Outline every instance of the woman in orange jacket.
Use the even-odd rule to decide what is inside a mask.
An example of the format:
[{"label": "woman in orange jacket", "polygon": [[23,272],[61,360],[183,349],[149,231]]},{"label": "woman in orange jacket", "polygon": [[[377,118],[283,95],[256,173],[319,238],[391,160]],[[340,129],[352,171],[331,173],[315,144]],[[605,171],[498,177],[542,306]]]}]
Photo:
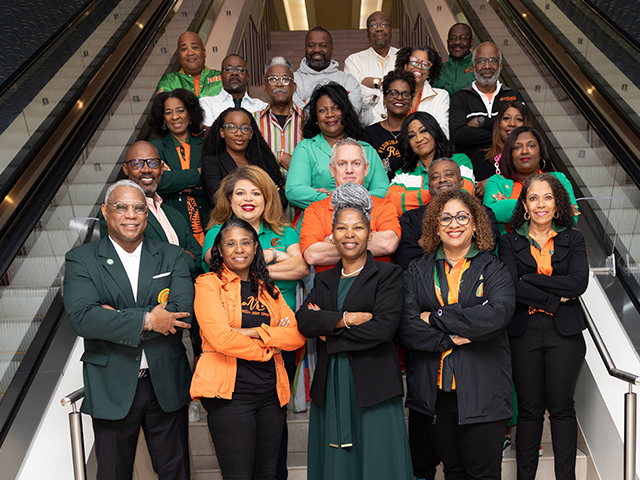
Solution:
[{"label": "woman in orange jacket", "polygon": [[240,219],[231,219],[224,224],[214,242],[210,264],[211,272],[197,278],[194,309],[200,325],[203,352],[197,365],[191,385],[191,397],[200,400],[208,414],[208,424],[224,479],[275,478],[279,452],[285,419],[285,409],[290,397],[289,383],[280,353],[281,349],[294,350],[304,345],[305,339],[298,331],[295,317],[269,275],[257,234],[250,224]]}]

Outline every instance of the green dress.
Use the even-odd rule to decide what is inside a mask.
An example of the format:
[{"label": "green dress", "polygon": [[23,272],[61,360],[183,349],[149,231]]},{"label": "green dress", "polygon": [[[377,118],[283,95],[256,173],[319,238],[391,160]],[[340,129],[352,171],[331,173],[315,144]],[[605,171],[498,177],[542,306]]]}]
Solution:
[{"label": "green dress", "polygon": [[[355,386],[349,359],[348,353],[330,354],[324,407],[318,407],[315,403],[311,402],[308,448],[308,480],[413,480],[413,475],[404,412],[401,397],[394,397],[372,407],[361,408],[357,406]],[[357,277],[341,278],[339,283],[337,304],[340,311],[350,288]]]}]

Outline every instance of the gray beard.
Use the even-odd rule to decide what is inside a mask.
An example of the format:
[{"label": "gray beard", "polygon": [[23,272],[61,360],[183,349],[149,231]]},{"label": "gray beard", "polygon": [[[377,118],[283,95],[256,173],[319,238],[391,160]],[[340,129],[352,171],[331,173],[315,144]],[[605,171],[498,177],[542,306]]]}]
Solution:
[{"label": "gray beard", "polygon": [[484,87],[489,87],[496,84],[500,74],[500,70],[499,70],[495,72],[495,73],[491,78],[487,79],[483,77],[481,77],[478,73],[474,71],[474,75],[476,82],[480,85]]}]

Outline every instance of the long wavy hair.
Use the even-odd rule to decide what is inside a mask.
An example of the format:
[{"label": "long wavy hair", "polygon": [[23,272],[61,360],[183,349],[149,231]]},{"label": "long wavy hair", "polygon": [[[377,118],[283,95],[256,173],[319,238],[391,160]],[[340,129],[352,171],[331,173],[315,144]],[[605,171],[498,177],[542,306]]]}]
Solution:
[{"label": "long wavy hair", "polygon": [[256,245],[256,249],[254,257],[249,269],[249,280],[255,288],[260,289],[262,284],[272,298],[277,299],[279,294],[269,273],[264,258],[263,250],[259,242],[257,233],[249,223],[242,219],[234,218],[224,223],[214,241],[211,251],[211,258],[209,264],[210,270],[216,273],[220,279],[225,265],[222,256],[220,252],[222,240],[226,232],[231,229],[237,227],[242,228],[247,231]]},{"label": "long wavy hair", "polygon": [[303,138],[312,138],[321,133],[317,120],[317,104],[319,99],[326,95],[330,97],[333,102],[339,106],[342,112],[342,123],[345,127],[345,135],[359,140],[363,140],[363,127],[359,119],[358,114],[350,102],[347,90],[336,82],[329,82],[315,88],[307,105],[305,108],[306,118],[303,129]]},{"label": "long wavy hair", "polygon": [[524,206],[529,189],[534,182],[541,181],[548,183],[551,187],[555,202],[558,215],[554,220],[556,225],[567,228],[573,228],[575,225],[575,217],[573,213],[573,209],[569,195],[566,189],[556,177],[549,173],[543,173],[541,174],[533,175],[526,180],[519,196],[511,218],[509,224],[512,230],[514,231],[526,222],[524,215],[526,211]]},{"label": "long wavy hair", "polygon": [[401,166],[402,172],[407,173],[413,171],[416,167],[419,161],[418,156],[411,147],[408,136],[408,127],[411,122],[418,120],[426,129],[429,134],[434,138],[436,145],[434,155],[434,159],[444,157],[451,157],[454,152],[454,147],[451,141],[449,141],[436,120],[431,114],[424,112],[418,111],[409,115],[403,122],[401,128],[399,147],[402,158]]},{"label": "long wavy hair", "polygon": [[188,113],[190,122],[188,128],[193,135],[201,135],[203,131],[202,125],[204,114],[197,97],[191,92],[185,89],[180,88],[169,92],[161,92],[155,96],[148,119],[148,124],[156,135],[163,138],[171,132],[167,128],[162,128],[165,124],[164,113],[166,99],[175,98],[182,101]]},{"label": "long wavy hair", "polygon": [[250,164],[262,168],[269,176],[278,187],[283,187],[285,182],[278,163],[270,147],[264,139],[256,122],[252,114],[242,107],[232,107],[223,111],[215,121],[211,127],[203,143],[202,157],[220,155],[227,151],[225,140],[220,134],[220,130],[224,127],[228,114],[235,112],[242,112],[248,117],[253,134],[245,151],[245,156]]},{"label": "long wavy hair", "polygon": [[395,70],[404,70],[414,52],[419,50],[427,53],[429,60],[432,64],[427,81],[431,85],[439,78],[442,70],[442,59],[437,51],[430,47],[426,46],[422,46],[414,47],[409,46],[401,48],[396,55]]},{"label": "long wavy hair", "polygon": [[220,187],[215,195],[215,206],[210,215],[207,230],[216,225],[222,224],[234,217],[234,215],[231,204],[231,198],[235,190],[236,185],[239,181],[244,180],[249,181],[259,189],[264,198],[265,205],[261,220],[267,224],[272,231],[280,235],[288,224],[284,221],[283,210],[278,191],[274,183],[264,170],[258,167],[250,165],[238,168],[229,173],[222,181]]},{"label": "long wavy hair", "polygon": [[423,218],[423,227],[421,240],[420,242],[426,254],[436,251],[441,243],[441,239],[438,233],[439,222],[438,218],[447,203],[451,200],[459,200],[469,209],[476,228],[474,242],[478,249],[492,251],[495,243],[494,237],[486,211],[482,203],[474,196],[462,190],[457,191],[450,191],[442,193],[433,198],[425,210]]},{"label": "long wavy hair", "polygon": [[523,126],[532,126],[532,117],[528,108],[519,101],[512,101],[503,105],[499,111],[493,126],[492,137],[492,146],[487,151],[485,158],[486,161],[493,161],[496,156],[502,153],[504,146],[501,135],[500,128],[501,120],[505,113],[510,108],[514,108],[519,111],[523,118]]},{"label": "long wavy hair", "polygon": [[502,176],[508,179],[514,180],[518,179],[513,162],[513,158],[512,154],[514,145],[517,139],[520,134],[529,132],[535,137],[538,142],[540,151],[540,160],[543,161],[541,169],[544,173],[551,170],[551,161],[546,144],[540,133],[535,128],[528,126],[520,126],[513,130],[506,139],[501,158],[500,157],[499,166]]}]

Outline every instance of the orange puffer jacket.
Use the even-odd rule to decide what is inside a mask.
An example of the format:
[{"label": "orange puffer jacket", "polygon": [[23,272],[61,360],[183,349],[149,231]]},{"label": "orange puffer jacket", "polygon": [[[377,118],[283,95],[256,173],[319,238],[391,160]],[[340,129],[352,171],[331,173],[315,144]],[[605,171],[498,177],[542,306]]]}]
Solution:
[{"label": "orange puffer jacket", "polygon": [[[242,320],[241,305],[241,279],[225,268],[220,278],[213,272],[199,276],[195,285],[195,299],[194,310],[200,329],[203,352],[195,370],[190,389],[191,397],[195,399],[202,397],[231,399],[235,386],[237,367],[237,358],[253,361],[267,361],[274,357],[276,369],[276,387],[281,406],[287,405],[290,397],[290,388],[281,353],[273,354],[275,348],[289,351],[302,347],[306,339],[299,333],[295,316],[280,294],[277,299],[273,299],[264,288],[260,288],[259,299],[266,307],[270,315],[270,325],[263,324],[256,329],[261,339],[252,339],[232,329],[241,327]],[[289,318],[289,327],[277,327],[278,322],[285,317]]]}]

